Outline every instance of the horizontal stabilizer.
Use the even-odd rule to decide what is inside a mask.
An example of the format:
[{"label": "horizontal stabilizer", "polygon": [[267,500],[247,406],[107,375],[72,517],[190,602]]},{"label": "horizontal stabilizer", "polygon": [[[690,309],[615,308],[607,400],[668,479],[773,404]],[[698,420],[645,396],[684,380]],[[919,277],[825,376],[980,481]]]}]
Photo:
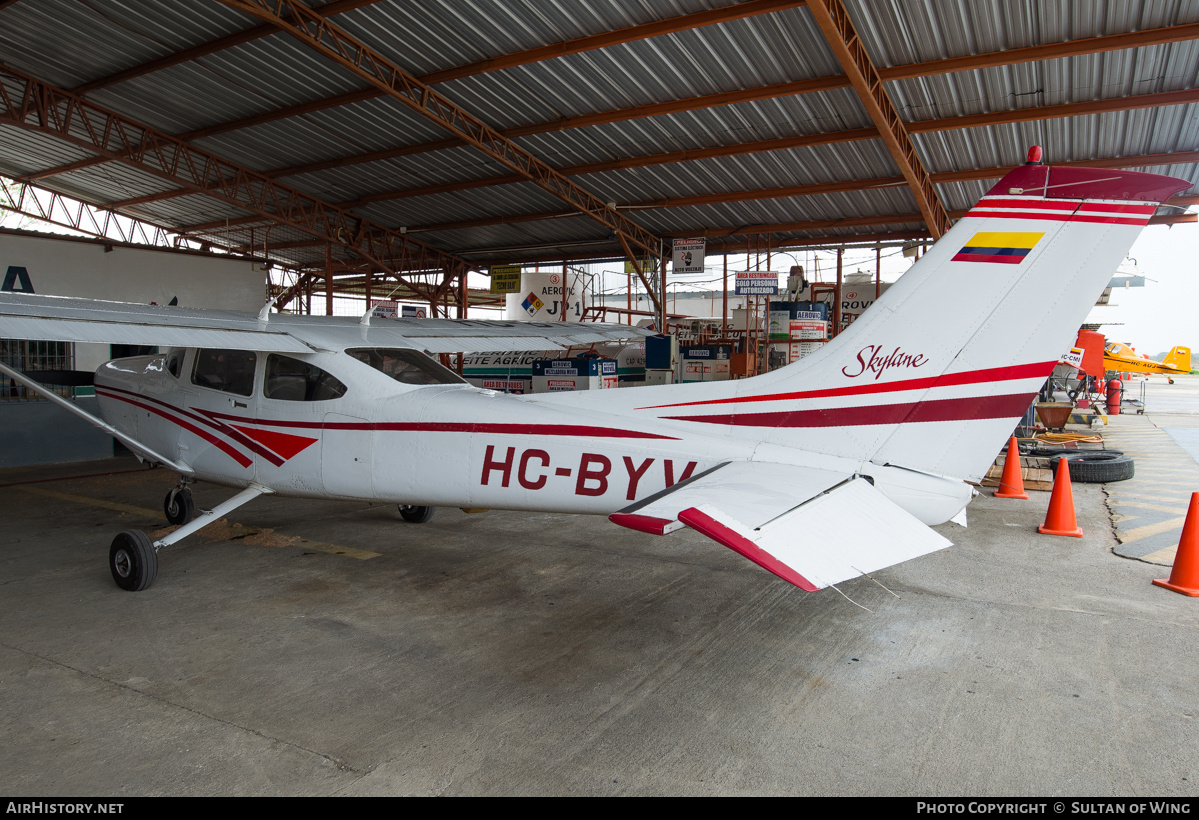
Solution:
[{"label": "horizontal stabilizer", "polygon": [[758,526],[784,513],[828,488],[849,477],[848,473],[766,462],[724,463],[610,515],[609,520],[627,528],[663,535],[683,527],[678,520],[680,510],[710,504],[737,510],[741,519],[752,526]]},{"label": "horizontal stabilizer", "polygon": [[950,542],[895,504],[864,479],[854,478],[756,528],[744,522],[735,508],[707,504],[681,511],[678,518],[685,524],[730,548],[805,591],[813,591],[951,546]]},{"label": "horizontal stabilizer", "polygon": [[613,522],[625,527],[663,536],[686,525],[737,552],[798,587],[813,591],[947,547],[951,543],[885,496],[866,479],[841,472],[794,465],[760,462],[724,463],[608,516]]}]

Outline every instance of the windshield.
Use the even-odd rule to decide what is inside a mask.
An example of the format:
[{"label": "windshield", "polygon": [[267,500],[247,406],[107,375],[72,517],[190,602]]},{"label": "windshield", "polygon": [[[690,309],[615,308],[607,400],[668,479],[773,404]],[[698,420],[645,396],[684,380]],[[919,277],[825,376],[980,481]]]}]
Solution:
[{"label": "windshield", "polygon": [[465,384],[466,382],[453,372],[423,353],[409,349],[359,348],[344,351],[349,355],[394,379],[402,383],[412,385]]}]

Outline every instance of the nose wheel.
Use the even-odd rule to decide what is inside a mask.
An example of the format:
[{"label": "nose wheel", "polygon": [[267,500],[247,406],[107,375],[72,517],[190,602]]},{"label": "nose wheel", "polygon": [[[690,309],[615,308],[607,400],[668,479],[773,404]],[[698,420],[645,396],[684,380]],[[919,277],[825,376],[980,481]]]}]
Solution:
[{"label": "nose wheel", "polygon": [[435,508],[431,506],[398,505],[398,511],[405,522],[418,524],[427,522],[432,518]]},{"label": "nose wheel", "polygon": [[184,486],[174,488],[167,494],[164,500],[164,512],[169,523],[173,525],[183,525],[191,521],[194,514],[194,504],[190,489]]},{"label": "nose wheel", "polygon": [[131,530],[119,533],[110,545],[109,563],[112,576],[117,585],[127,591],[140,591],[149,587],[155,579],[158,567],[157,553],[148,536],[141,531]]}]

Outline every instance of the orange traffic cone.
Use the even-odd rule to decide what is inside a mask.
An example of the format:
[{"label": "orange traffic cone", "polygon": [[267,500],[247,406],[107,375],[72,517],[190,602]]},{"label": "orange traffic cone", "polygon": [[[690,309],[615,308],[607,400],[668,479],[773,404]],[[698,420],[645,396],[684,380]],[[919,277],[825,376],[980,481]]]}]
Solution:
[{"label": "orange traffic cone", "polygon": [[1153,584],[1192,597],[1199,597],[1199,493],[1192,493],[1190,503],[1169,580],[1153,580]]},{"label": "orange traffic cone", "polygon": [[1020,461],[1017,440],[1013,435],[1009,442],[1008,449],[998,490],[994,493],[994,497],[1025,499],[1029,498],[1023,487]]},{"label": "orange traffic cone", "polygon": [[1067,458],[1059,458],[1045,523],[1037,528],[1039,533],[1067,536],[1082,537],[1083,533],[1076,522]]}]

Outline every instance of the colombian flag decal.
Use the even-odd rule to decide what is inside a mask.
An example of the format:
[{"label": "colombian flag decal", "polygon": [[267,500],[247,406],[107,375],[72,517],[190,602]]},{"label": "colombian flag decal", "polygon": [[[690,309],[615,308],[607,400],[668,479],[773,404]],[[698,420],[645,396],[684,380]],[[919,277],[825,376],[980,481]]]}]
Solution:
[{"label": "colombian flag decal", "polygon": [[1020,264],[1045,233],[1035,232],[980,232],[975,234],[963,248],[954,256],[952,261],[983,262],[1010,264]]}]

